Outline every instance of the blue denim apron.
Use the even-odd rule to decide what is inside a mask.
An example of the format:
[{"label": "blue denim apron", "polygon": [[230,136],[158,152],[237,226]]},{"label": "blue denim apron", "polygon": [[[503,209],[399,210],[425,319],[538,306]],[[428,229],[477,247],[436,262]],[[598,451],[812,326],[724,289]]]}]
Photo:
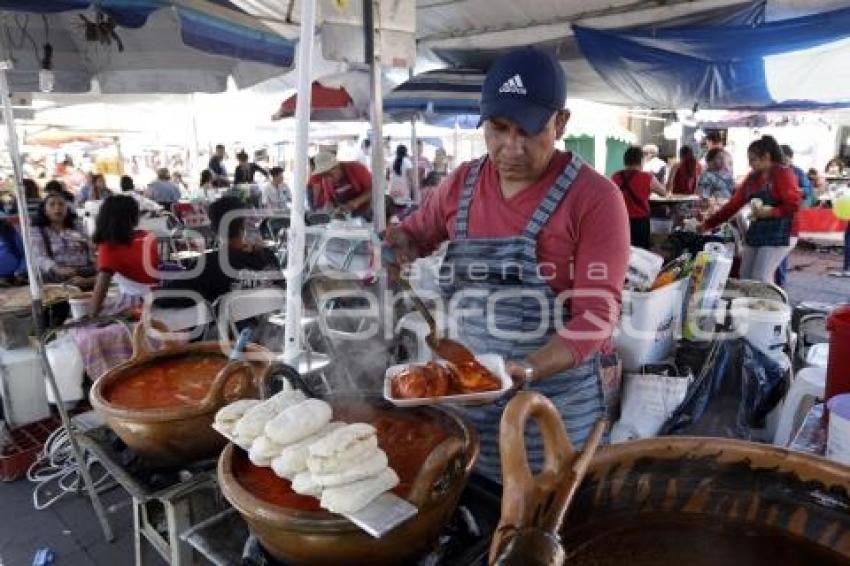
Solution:
[{"label": "blue denim apron", "polygon": [[[757,219],[752,221],[745,235],[745,244],[752,247],[761,247],[768,246],[785,247],[790,245],[793,217],[788,217],[777,218]],[[748,201],[757,198],[761,199],[764,205],[775,206],[780,202],[774,198],[771,189],[771,184],[768,182],[757,191],[748,196]]]},{"label": "blue denim apron", "polygon": [[[520,236],[493,238],[468,238],[469,210],[483,159],[474,164],[468,173],[460,199],[454,239],[450,241],[441,269],[441,285],[450,320],[456,322],[458,339],[477,353],[496,353],[508,360],[521,360],[547,343],[557,329],[556,316],[569,321],[569,313],[557,306],[556,296],[549,285],[538,273],[537,238],[542,228],[569,191],[583,163],[576,154],[549,190]],[[601,359],[597,354],[576,367],[538,382],[526,384],[525,389],[539,392],[548,397],[558,409],[573,443],[578,447],[583,445],[594,423],[606,414],[600,377]],[[459,409],[476,427],[481,437],[481,450],[475,470],[496,481],[501,480],[498,438],[501,414],[509,399],[505,398],[493,404]],[[539,470],[543,461],[542,439],[534,424],[530,423],[526,438],[528,457],[533,470]]]}]

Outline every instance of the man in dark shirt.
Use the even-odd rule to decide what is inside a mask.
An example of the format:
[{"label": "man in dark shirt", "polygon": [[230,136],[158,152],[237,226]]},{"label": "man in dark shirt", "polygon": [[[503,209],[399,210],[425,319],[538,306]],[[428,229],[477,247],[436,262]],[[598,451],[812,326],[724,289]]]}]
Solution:
[{"label": "man in dark shirt", "polygon": [[215,148],[215,153],[210,159],[208,165],[208,169],[212,172],[213,176],[212,182],[214,187],[225,187],[229,185],[229,181],[223,161],[226,158],[224,145],[218,144]]},{"label": "man in dark shirt", "polygon": [[[166,281],[163,287],[171,291],[183,290],[196,292],[210,303],[232,291],[266,286],[283,283],[283,275],[276,257],[268,248],[249,244],[244,238],[244,217],[238,216],[234,218],[227,214],[244,209],[244,205],[237,197],[225,196],[211,204],[208,212],[213,230],[220,240],[220,249],[208,253],[198,260],[204,262],[203,268],[198,276],[190,279],[181,279]],[[178,308],[192,306],[193,302],[190,298],[169,297],[157,299],[156,306],[166,308]]]}]

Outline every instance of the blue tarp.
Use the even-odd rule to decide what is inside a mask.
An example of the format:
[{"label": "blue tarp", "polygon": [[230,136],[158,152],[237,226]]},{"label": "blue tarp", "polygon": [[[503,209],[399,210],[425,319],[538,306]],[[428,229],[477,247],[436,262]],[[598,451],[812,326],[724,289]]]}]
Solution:
[{"label": "blue tarp", "polygon": [[850,106],[850,75],[846,69],[850,46],[850,8],[759,25],[689,26],[619,30],[603,30],[574,25],[573,29],[583,54],[608,84],[640,106],[663,109],[688,108],[698,104],[700,108],[782,109]]},{"label": "blue tarp", "polygon": [[24,13],[47,14],[78,11],[82,12],[95,6],[113,18],[119,26],[136,29],[143,27],[151,14],[160,9],[171,8],[178,14],[181,27],[181,36],[185,45],[210,54],[232,57],[240,60],[269,64],[286,69],[291,68],[294,58],[294,42],[263,28],[228,19],[224,13],[215,10],[216,6],[244,14],[244,11],[223,0],[211,1],[209,9],[200,4],[181,4],[166,0],[0,0],[0,10]]}]

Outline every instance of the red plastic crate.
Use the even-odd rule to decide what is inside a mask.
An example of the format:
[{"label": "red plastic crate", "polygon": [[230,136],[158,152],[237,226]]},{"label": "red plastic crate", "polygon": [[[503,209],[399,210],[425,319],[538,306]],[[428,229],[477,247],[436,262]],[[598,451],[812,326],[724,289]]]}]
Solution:
[{"label": "red plastic crate", "polygon": [[10,430],[11,441],[0,451],[0,481],[8,482],[16,480],[24,476],[28,468],[36,459],[46,440],[51,433],[61,426],[61,420],[55,416]]}]

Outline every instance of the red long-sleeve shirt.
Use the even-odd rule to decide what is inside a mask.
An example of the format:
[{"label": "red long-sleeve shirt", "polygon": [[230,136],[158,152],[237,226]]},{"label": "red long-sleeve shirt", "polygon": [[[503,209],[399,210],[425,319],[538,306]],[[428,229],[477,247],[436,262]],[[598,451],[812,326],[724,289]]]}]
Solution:
[{"label": "red long-sleeve shirt", "polygon": [[[766,175],[770,175],[771,193],[778,204],[774,205],[772,211],[772,218],[794,217],[800,206],[801,195],[793,169],[783,165],[776,165]],[[765,173],[751,174],[734,193],[731,198],[721,209],[704,223],[707,228],[712,229],[727,221],[749,202],[751,196],[762,188],[766,182]]]},{"label": "red long-sleeve shirt", "polygon": [[[556,294],[571,290],[574,294],[566,304],[572,317],[558,334],[578,364],[595,352],[611,352],[610,338],[618,320],[623,286],[630,252],[628,215],[619,189],[590,167],[582,167],[565,199],[555,210],[538,237],[538,261],[555,267],[548,284]],[[572,158],[570,153],[556,152],[546,172],[540,180],[507,199],[502,194],[497,171],[490,159],[486,161],[480,174],[470,208],[468,235],[472,238],[519,236],[547,192]],[[471,163],[465,163],[452,173],[432,194],[421,209],[404,221],[400,227],[419,245],[421,253],[430,253],[441,243],[454,237],[460,195]]]}]

